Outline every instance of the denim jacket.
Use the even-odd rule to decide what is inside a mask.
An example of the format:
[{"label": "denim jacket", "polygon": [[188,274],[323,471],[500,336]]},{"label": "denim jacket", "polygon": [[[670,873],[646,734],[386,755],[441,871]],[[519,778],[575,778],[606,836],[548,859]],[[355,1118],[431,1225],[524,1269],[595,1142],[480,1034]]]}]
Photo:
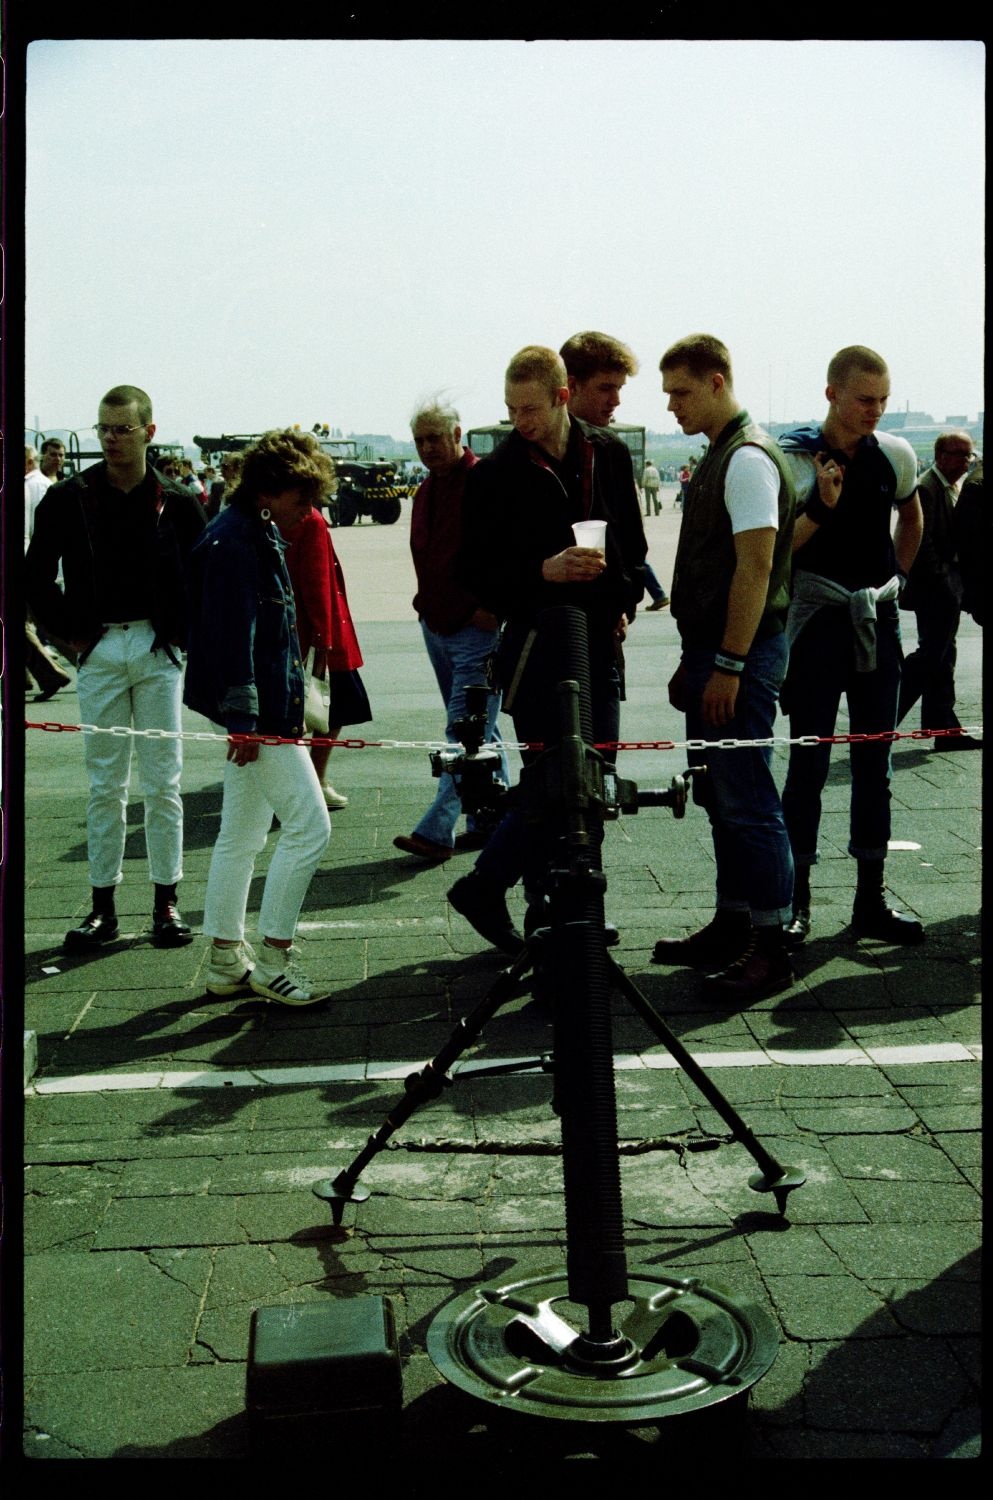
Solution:
[{"label": "denim jacket", "polygon": [[184,698],[186,705],[233,733],[260,733],[296,736],[303,734],[304,676],[296,625],[294,598],[284,559],[286,544],[275,524],[230,506],[213,519],[191,552],[188,570],[190,624]]}]

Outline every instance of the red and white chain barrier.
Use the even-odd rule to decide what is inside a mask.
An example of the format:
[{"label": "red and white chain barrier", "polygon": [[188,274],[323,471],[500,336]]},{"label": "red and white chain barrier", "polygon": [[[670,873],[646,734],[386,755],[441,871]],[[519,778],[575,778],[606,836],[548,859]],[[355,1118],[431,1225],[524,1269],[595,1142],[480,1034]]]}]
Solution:
[{"label": "red and white chain barrier", "polygon": [[[368,740],[360,738],[333,739],[327,736],[311,735],[296,737],[259,734],[227,734],[209,731],[176,731],[160,729],[136,729],[125,726],[106,727],[89,724],[64,724],[52,721],[34,722],[25,720],[25,729],[58,733],[84,733],[155,739],[173,739],[230,744],[255,743],[268,746],[289,744],[346,749],[424,750],[431,751],[453,748],[451,741],[419,741],[390,739]],[[657,751],[785,747],[796,745],[812,747],[821,744],[854,744],[908,740],[927,741],[982,736],[982,725],[950,729],[891,731],[872,733],[846,733],[827,736],[779,736],[750,740],[731,738],[714,739],[648,740],[597,743],[594,748],[613,752],[653,750]],[[539,751],[545,748],[542,742],[514,742],[505,740],[494,748]]]}]

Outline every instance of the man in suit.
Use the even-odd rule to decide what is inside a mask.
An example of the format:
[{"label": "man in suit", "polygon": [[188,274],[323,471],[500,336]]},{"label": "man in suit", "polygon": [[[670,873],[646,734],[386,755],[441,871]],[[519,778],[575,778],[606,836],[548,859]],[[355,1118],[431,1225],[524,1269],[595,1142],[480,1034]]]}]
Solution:
[{"label": "man in suit", "polygon": [[[901,722],[920,699],[922,729],[960,729],[955,710],[956,637],[961,615],[962,587],[959,573],[953,517],[959,482],[967,472],[973,453],[971,437],[964,431],[942,432],[935,441],[934,463],[920,479],[918,489],[924,520],[923,538],[900,601],[902,608],[913,609],[917,621],[918,647],[904,660],[897,722]],[[967,735],[939,736],[932,747],[937,751],[981,749],[981,741]]]}]

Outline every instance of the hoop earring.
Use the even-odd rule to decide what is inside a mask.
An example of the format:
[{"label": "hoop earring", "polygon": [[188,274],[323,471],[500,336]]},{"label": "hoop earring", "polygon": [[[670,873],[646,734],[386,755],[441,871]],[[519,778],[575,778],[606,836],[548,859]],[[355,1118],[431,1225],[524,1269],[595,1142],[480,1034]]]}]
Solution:
[{"label": "hoop earring", "polygon": [[261,519],[265,522],[271,520],[271,512],[266,506],[259,511]]}]

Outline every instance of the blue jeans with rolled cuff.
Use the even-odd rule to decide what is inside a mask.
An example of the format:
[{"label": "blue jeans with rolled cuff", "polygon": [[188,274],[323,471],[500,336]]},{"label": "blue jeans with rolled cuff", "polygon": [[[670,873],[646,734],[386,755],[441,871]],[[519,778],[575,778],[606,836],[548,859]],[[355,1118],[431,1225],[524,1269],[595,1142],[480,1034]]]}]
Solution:
[{"label": "blue jeans with rolled cuff", "polygon": [[[690,760],[708,766],[705,780],[694,784],[694,799],[704,806],[710,820],[716,866],[717,907],[750,913],[755,926],[776,926],[791,920],[794,867],[781,801],[772,771],[772,748],[707,749],[690,753]],[[741,674],[734,718],[718,731],[702,717],[702,693],[713,671],[715,651],[689,647],[682,652],[687,694],[686,729],[688,738],[754,740],[772,736],[779,691],[786,670],[787,650],[785,635],[779,634],[754,642]]]}]

